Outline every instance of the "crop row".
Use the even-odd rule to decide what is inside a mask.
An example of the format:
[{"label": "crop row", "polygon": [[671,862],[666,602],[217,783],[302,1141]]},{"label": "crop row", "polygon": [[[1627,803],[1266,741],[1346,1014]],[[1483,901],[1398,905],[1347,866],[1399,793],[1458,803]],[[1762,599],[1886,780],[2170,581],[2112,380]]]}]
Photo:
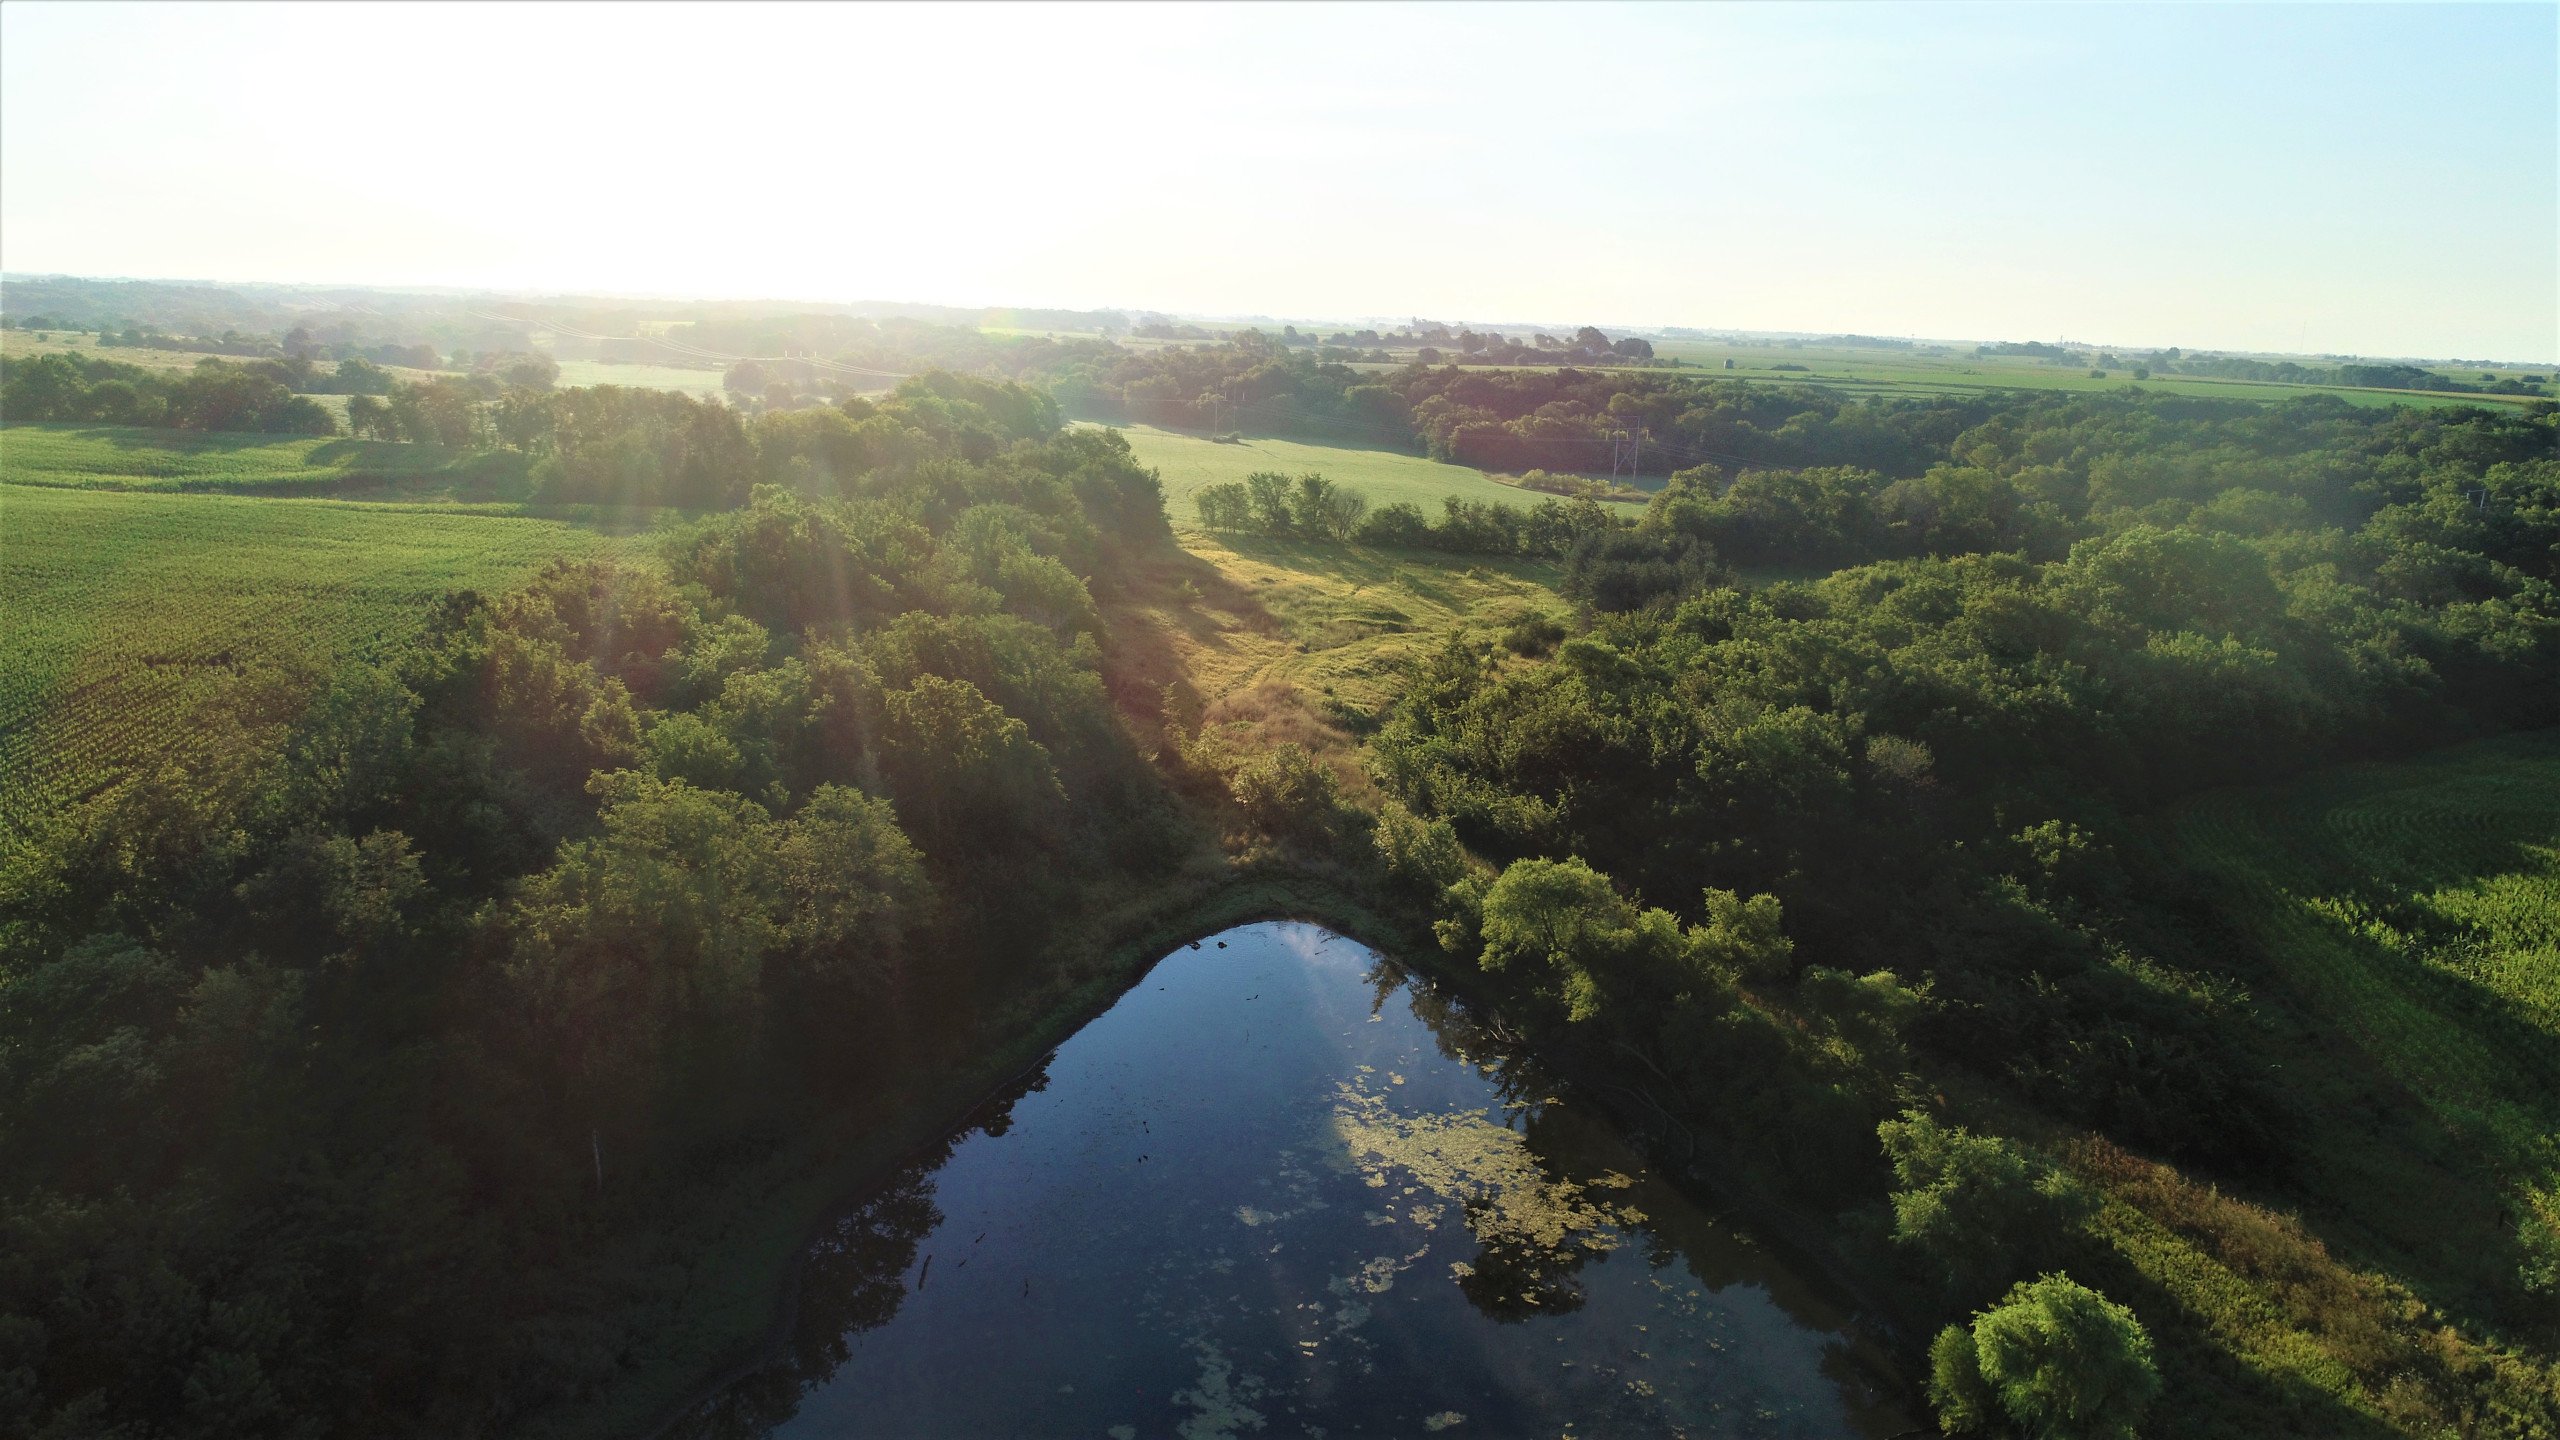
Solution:
[{"label": "crop row", "polygon": [[142,766],[201,758],[189,719],[259,666],[359,655],[414,633],[438,596],[456,588],[506,589],[553,555],[587,553],[620,543],[573,525],[485,510],[5,486],[0,491],[0,753],[0,829],[21,833],[45,813]]}]

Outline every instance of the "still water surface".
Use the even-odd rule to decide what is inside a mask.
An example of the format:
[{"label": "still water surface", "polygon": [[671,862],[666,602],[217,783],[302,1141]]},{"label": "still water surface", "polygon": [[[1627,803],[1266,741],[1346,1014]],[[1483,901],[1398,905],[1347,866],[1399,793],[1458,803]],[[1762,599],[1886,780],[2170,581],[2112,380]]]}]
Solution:
[{"label": "still water surface", "polygon": [[1730,1222],[1703,1211],[1653,1175],[1607,1123],[1490,1035],[1451,998],[1357,943],[1307,924],[1265,922],[1184,947],[1056,1051],[1033,1079],[832,1223],[806,1258],[796,1330],[774,1356],[675,1427],[678,1437],[1083,1437],[1546,1436],[1878,1436],[1909,1425],[1852,1320]]}]

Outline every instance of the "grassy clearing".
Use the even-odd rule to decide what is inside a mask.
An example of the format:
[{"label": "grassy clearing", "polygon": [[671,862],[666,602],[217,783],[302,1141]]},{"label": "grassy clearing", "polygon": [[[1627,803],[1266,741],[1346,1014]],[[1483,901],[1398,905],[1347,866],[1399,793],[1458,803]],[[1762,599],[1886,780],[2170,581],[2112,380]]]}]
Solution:
[{"label": "grassy clearing", "polygon": [[1170,683],[1202,706],[1271,682],[1292,686],[1354,714],[1375,713],[1398,693],[1406,663],[1439,647],[1453,630],[1499,631],[1527,613],[1567,616],[1571,607],[1552,589],[1557,569],[1552,563],[1433,555],[1297,541],[1194,535],[1185,536],[1186,554],[1130,579],[1129,598],[1113,609],[1115,652],[1124,688],[1152,696]]},{"label": "grassy clearing", "polygon": [[526,457],[516,452],[451,451],[435,446],[326,437],[282,436],[89,425],[33,424],[0,428],[0,482],[26,486],[302,494],[409,499],[497,500],[522,498],[526,485]]},{"label": "grassy clearing", "polygon": [[[1437,516],[1444,495],[1527,507],[1545,497],[1496,483],[1475,469],[1381,448],[1321,444],[1259,436],[1224,445],[1201,436],[1144,425],[1118,426],[1142,462],[1158,470],[1164,482],[1168,512],[1178,527],[1196,523],[1195,494],[1205,485],[1238,480],[1255,471],[1317,472],[1363,492],[1373,507],[1405,501]],[[1627,514],[1640,507],[1627,504]]]},{"label": "grassy clearing", "polygon": [[415,633],[435,598],[452,588],[502,589],[517,583],[553,555],[589,553],[624,543],[580,526],[498,510],[11,486],[0,487],[0,765],[0,833],[19,834],[41,814],[148,764],[189,762],[199,748],[190,717],[260,673],[375,651]]},{"label": "grassy clearing", "polygon": [[573,359],[558,361],[561,373],[556,384],[562,388],[606,385],[679,392],[707,399],[718,399],[723,393],[724,370],[716,368],[700,368],[638,363],[620,363]]}]

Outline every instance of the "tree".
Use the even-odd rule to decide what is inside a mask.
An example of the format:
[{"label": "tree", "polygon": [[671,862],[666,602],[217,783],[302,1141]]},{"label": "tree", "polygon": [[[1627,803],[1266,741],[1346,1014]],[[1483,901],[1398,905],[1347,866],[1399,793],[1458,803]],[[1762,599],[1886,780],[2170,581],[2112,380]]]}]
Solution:
[{"label": "tree", "polygon": [[1253,528],[1265,535],[1284,536],[1292,532],[1294,521],[1293,492],[1295,487],[1290,477],[1274,472],[1253,472],[1244,481]]},{"label": "tree", "polygon": [[955,859],[971,851],[1008,850],[1050,825],[1065,799],[1047,750],[1031,738],[1026,724],[990,701],[971,683],[928,674],[919,676],[910,688],[885,695],[884,766],[903,827],[921,836],[928,852]]},{"label": "tree", "polygon": [[1194,504],[1201,523],[1206,529],[1239,532],[1251,529],[1253,525],[1253,507],[1249,493],[1242,484],[1233,481],[1204,486],[1193,494]]},{"label": "tree", "polygon": [[1337,804],[1334,778],[1296,742],[1286,742],[1238,767],[1229,778],[1230,792],[1249,823],[1263,833],[1274,835],[1322,833]]},{"label": "tree", "polygon": [[346,432],[357,438],[377,438],[381,441],[389,441],[389,427],[392,423],[392,413],[371,395],[347,395],[346,400]]},{"label": "tree", "polygon": [[1980,1295],[2020,1274],[2054,1262],[2068,1233],[2090,1213],[2089,1201],[2062,1173],[2038,1164],[2006,1140],[1945,1126],[1915,1109],[1878,1125],[1877,1132],[1897,1179],[1892,1202],[1895,1242],[1929,1256],[1953,1291]]},{"label": "tree", "polygon": [[1299,475],[1288,501],[1291,525],[1298,534],[1339,540],[1350,540],[1367,508],[1366,497],[1313,472]]},{"label": "tree", "polygon": [[2138,1419],[2162,1387],[2147,1330],[2129,1310],[2058,1272],[2016,1285],[1996,1307],[1979,1313],[1970,1328],[1947,1326],[1931,1345],[1931,1397],[1945,1429],[1956,1432],[2016,1433],[2039,1440],[2133,1440]]},{"label": "tree", "polygon": [[527,354],[509,358],[500,371],[501,377],[510,385],[539,390],[549,390],[556,384],[561,370],[558,363],[547,355]]}]

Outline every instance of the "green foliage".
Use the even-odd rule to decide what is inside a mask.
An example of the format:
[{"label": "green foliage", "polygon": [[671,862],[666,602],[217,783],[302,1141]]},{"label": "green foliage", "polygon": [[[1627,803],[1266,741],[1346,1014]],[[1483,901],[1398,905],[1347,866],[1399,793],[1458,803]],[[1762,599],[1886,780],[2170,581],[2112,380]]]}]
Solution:
[{"label": "green foliage", "polygon": [[1334,778],[1296,742],[1284,742],[1237,765],[1227,779],[1230,793],[1250,826],[1267,835],[1320,835],[1331,823],[1338,801]]},{"label": "green foliage", "polygon": [[291,391],[286,384],[261,370],[207,357],[191,371],[174,374],[92,357],[54,353],[0,360],[0,412],[12,422],[73,422],[125,426],[163,426],[179,430],[331,435],[339,432],[336,420],[320,405]]},{"label": "green foliage", "polygon": [[[1119,563],[1156,563],[1169,536],[1155,481],[1109,436],[1056,436],[1047,402],[1014,386],[925,379],[861,422],[894,419],[915,453],[809,489],[757,488],[734,413],[573,393],[542,401],[549,473],[637,502],[745,500],[661,536],[665,562],[502,512],[10,487],[2,533],[16,706],[53,786],[13,789],[0,880],[0,1427],[12,1433],[480,1433],[596,1387],[629,1355],[654,1353],[682,1287],[681,1240],[737,1202],[726,1177],[767,1162],[777,1138],[907,1091],[941,1042],[1056,986],[1041,935],[1150,872],[1167,851],[1161,800],[1102,687],[1091,584]],[[444,393],[480,444],[505,427],[507,398]]]},{"label": "green foliage", "polygon": [[1916,1109],[1877,1126],[1896,1184],[1891,1196],[1894,1241],[1922,1255],[1939,1270],[1949,1294],[1978,1295],[1995,1291],[2022,1275],[2058,1263],[2069,1235],[2095,1210],[2090,1200],[2063,1173],[2035,1161],[2006,1140],[1944,1125]]},{"label": "green foliage", "polygon": [[1931,1345],[1931,1398],[1947,1431],[2020,1435],[2045,1440],[2132,1440],[2141,1416],[2162,1388],[2148,1332],[2130,1311],[2060,1274],[2049,1274],[2013,1287],[1998,1305],[1977,1315],[1968,1332],[1950,1325]]},{"label": "green foliage", "polygon": [[1734,977],[1747,970],[1766,970],[1774,953],[1782,964],[1790,942],[1777,932],[1778,904],[1771,896],[1741,902],[1729,894],[1715,926],[1683,928],[1667,910],[1638,907],[1620,896],[1608,878],[1575,857],[1561,861],[1522,859],[1505,868],[1483,895],[1474,925],[1483,969],[1512,976],[1573,1023],[1601,1019],[1649,1041],[1657,1026],[1690,1024],[1731,1007]]},{"label": "green foliage", "polygon": [[1372,839],[1386,872],[1427,899],[1434,899],[1467,875],[1466,855],[1451,826],[1444,820],[1425,820],[1400,803],[1390,800],[1380,806]]},{"label": "green foliage", "polygon": [[1028,726],[985,698],[971,682],[928,674],[919,676],[911,687],[886,694],[882,732],[884,772],[905,823],[924,837],[928,852],[956,860],[977,850],[1010,850],[1048,832],[1064,799],[1048,751],[1030,737]]},{"label": "green foliage", "polygon": [[[2317,1111],[2317,1152],[2434,1176],[2444,1192],[2473,1197],[2461,1208],[2406,1210],[2346,1185],[2326,1198],[2394,1234],[2470,1287],[2550,1291],[2560,1235],[2560,1093],[2547,1081],[2560,1057],[2560,965],[2555,965],[2553,917],[2560,914],[2560,865],[2550,841],[2560,830],[2560,735],[2545,731],[2398,762],[2326,772],[2292,784],[2200,798],[2173,816],[2178,856],[2213,881],[2230,947],[2300,994],[2323,1026],[2357,1036],[2355,1072],[2318,1077],[2326,1088]],[[2412,1120],[2378,1131],[2367,1086],[2412,1112]]]},{"label": "green foliage", "polygon": [[1623,523],[1595,501],[1542,499],[1531,509],[1449,495],[1442,497],[1444,515],[1436,525],[1409,503],[1397,502],[1371,512],[1366,496],[1311,472],[1292,478],[1273,472],[1255,472],[1238,481],[1201,486],[1193,495],[1203,528],[1215,531],[1473,554],[1556,558]]},{"label": "green foliage", "polygon": [[524,459],[521,455],[448,450],[438,446],[351,439],[143,429],[97,425],[41,425],[12,423],[0,445],[0,481],[15,486],[359,496],[424,501],[448,498],[467,501],[518,499],[524,490]]},{"label": "green foliage", "polygon": [[59,806],[161,763],[201,764],[227,736],[194,720],[205,707],[272,693],[287,700],[311,672],[352,656],[379,655],[417,634],[449,590],[502,590],[521,582],[552,556],[610,549],[617,542],[560,522],[466,510],[11,487],[0,493],[0,675],[0,831],[29,835]]}]

